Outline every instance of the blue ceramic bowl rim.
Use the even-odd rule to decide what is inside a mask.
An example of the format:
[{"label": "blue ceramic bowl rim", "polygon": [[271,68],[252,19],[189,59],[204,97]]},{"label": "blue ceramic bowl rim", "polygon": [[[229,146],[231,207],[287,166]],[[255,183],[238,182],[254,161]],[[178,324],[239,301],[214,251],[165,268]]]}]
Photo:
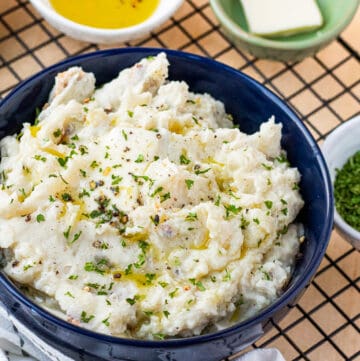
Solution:
[{"label": "blue ceramic bowl rim", "polygon": [[310,144],[321,171],[325,185],[325,192],[327,202],[325,212],[326,216],[324,229],[322,233],[323,241],[307,267],[303,272],[303,276],[274,302],[255,316],[219,331],[198,336],[157,341],[122,338],[99,333],[74,325],[52,314],[34,303],[19,291],[1,271],[0,274],[0,281],[11,295],[17,300],[48,321],[76,333],[105,342],[147,348],[154,348],[175,347],[207,342],[236,333],[256,325],[262,320],[269,318],[278,310],[288,305],[309,283],[316,271],[326,251],[333,225],[333,212],[334,208],[331,182],[327,166],[323,156],[317,144],[305,126],[294,112],[280,98],[254,79],[231,67],[212,59],[180,51],[160,48],[148,48],[131,47],[127,48],[119,48],[97,51],[69,58],[44,69],[18,85],[0,102],[0,108],[11,98],[15,96],[23,87],[45,75],[50,71],[67,64],[94,57],[105,57],[110,55],[126,53],[148,53],[152,55],[162,52],[174,56],[202,63],[211,66],[216,70],[222,70],[235,77],[241,77],[258,90],[264,93],[277,104],[300,129],[306,141]]}]

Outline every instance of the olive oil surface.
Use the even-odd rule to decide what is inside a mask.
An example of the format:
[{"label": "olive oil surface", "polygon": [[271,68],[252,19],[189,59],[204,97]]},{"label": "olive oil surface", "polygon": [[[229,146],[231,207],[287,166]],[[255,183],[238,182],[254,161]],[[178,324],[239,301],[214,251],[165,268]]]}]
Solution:
[{"label": "olive oil surface", "polygon": [[159,4],[159,0],[71,0],[50,0],[50,3],[56,12],[68,19],[80,24],[98,28],[110,29],[123,28],[133,26],[143,22],[153,14]]}]

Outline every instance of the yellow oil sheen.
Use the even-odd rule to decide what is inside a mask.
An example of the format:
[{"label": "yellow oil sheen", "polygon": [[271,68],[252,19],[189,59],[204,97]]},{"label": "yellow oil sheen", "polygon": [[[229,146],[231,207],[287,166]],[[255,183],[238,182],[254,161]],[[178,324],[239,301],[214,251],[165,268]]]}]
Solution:
[{"label": "yellow oil sheen", "polygon": [[61,15],[77,23],[97,28],[112,29],[123,28],[133,26],[143,22],[152,15],[158,5],[159,0],[76,0],[72,1],[66,0],[49,0],[54,9]]},{"label": "yellow oil sheen", "polygon": [[34,125],[32,126],[30,126],[30,132],[32,136],[32,137],[36,137],[37,135],[37,134],[41,128],[40,126]]},{"label": "yellow oil sheen", "polygon": [[54,149],[48,147],[44,148],[42,148],[42,152],[43,151],[47,153],[57,157],[62,158],[65,156],[64,154],[60,152],[55,149]]},{"label": "yellow oil sheen", "polygon": [[145,274],[141,273],[134,273],[126,274],[125,272],[121,271],[116,271],[111,273],[115,274],[119,274],[122,276],[117,280],[120,281],[126,281],[134,283],[137,287],[139,289],[144,289],[151,286],[148,282],[147,284],[148,279],[146,278]]}]

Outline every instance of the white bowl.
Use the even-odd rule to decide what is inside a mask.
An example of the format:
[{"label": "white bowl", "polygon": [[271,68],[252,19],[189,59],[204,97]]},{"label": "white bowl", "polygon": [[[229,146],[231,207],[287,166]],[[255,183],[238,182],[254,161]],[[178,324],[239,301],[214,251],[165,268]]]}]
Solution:
[{"label": "white bowl", "polygon": [[95,43],[104,43],[108,44],[118,42],[123,42],[146,36],[155,28],[159,26],[169,19],[185,0],[160,0],[159,4],[154,13],[145,21],[137,25],[129,27],[116,29],[102,29],[79,24],[64,17],[55,11],[48,0],[29,0],[35,8],[49,23],[62,32],[74,38],[84,41]]},{"label": "white bowl", "polygon": [[[328,166],[332,183],[334,183],[336,175],[336,169],[341,169],[349,158],[360,149],[360,114],[345,123],[337,127],[326,139],[321,148]],[[360,232],[356,230],[344,221],[335,208],[334,219],[335,224],[340,233],[358,250],[360,250]]]}]

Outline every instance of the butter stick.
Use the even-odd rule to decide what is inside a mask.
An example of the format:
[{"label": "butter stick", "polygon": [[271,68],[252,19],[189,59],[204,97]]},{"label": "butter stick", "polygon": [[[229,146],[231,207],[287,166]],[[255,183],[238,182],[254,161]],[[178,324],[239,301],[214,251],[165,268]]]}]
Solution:
[{"label": "butter stick", "polygon": [[323,24],[323,18],[316,0],[240,0],[243,7],[250,32],[257,35],[266,37],[277,36],[286,36],[314,30],[320,28]]}]

